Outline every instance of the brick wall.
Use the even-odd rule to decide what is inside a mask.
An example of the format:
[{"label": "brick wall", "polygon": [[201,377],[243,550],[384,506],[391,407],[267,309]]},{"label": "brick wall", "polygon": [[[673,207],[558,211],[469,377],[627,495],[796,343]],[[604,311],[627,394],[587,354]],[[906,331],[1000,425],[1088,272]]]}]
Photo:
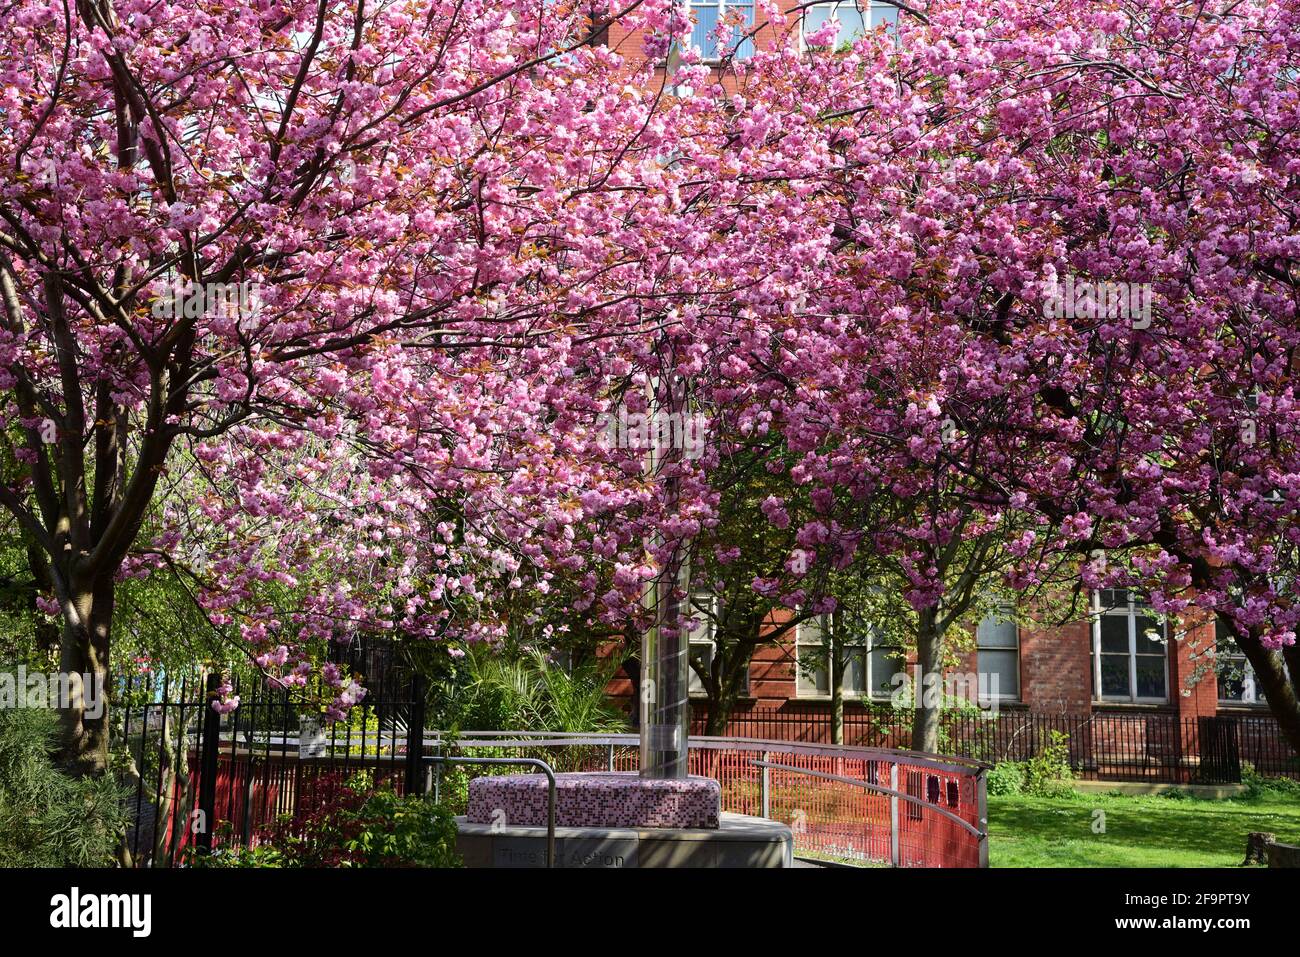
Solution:
[{"label": "brick wall", "polygon": [[1022,627],[1020,631],[1021,701],[1033,711],[1075,714],[1086,714],[1091,708],[1090,650],[1091,628],[1087,620],[1054,627]]},{"label": "brick wall", "polygon": [[1218,708],[1217,680],[1214,671],[1213,648],[1215,633],[1213,616],[1200,615],[1188,622],[1185,636],[1171,644],[1170,663],[1170,691],[1173,705],[1180,715],[1187,716],[1214,715]]}]

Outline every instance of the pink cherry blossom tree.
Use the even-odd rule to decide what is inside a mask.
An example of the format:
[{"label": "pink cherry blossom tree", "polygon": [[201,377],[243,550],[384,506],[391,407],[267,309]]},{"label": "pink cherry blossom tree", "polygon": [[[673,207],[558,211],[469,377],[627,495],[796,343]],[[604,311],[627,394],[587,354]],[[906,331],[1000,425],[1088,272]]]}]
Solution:
[{"label": "pink cherry blossom tree", "polygon": [[[830,144],[844,158],[833,177],[840,207],[823,224],[839,240],[797,332],[789,331],[777,368],[784,386],[755,405],[807,451],[806,481],[832,487],[941,497],[942,507],[895,538],[903,558],[945,544],[951,514],[972,512],[979,527],[996,516],[1021,515],[1010,544],[1037,558],[1048,545],[1075,556],[1080,586],[1147,588],[1158,610],[1177,616],[1196,606],[1225,616],[1241,643],[1288,738],[1300,748],[1295,634],[1298,510],[1295,380],[1297,337],[1297,4],[1240,2],[1217,10],[1146,0],[1122,4],[928,3],[922,16],[900,17],[897,41],[872,34],[816,65],[820,115],[839,124]],[[919,612],[942,607],[946,587],[934,562],[917,560],[911,598]],[[1026,561],[1007,576],[1021,588],[1041,584],[1041,573]]]},{"label": "pink cherry blossom tree", "polygon": [[[548,422],[585,395],[591,379],[578,376],[603,338],[635,332],[662,313],[643,314],[638,296],[654,284],[644,243],[676,199],[659,162],[669,137],[647,58],[631,62],[588,41],[615,19],[652,30],[667,17],[665,4],[634,1],[596,13],[544,2],[175,4],[25,0],[4,8],[0,94],[0,297],[6,454],[0,501],[27,534],[61,626],[61,670],[104,682],[109,674],[115,581],[163,563],[189,579],[212,622],[235,633],[262,667],[285,683],[302,682],[306,666],[284,634],[343,636],[362,627],[399,627],[412,634],[436,634],[476,588],[471,560],[492,554],[495,534],[534,559],[566,560],[575,491],[596,484]],[[80,772],[105,768],[108,719],[85,716],[78,697],[66,711],[66,761]],[[310,583],[290,623],[251,603],[261,583],[302,586],[295,574],[325,564],[336,578]]]}]

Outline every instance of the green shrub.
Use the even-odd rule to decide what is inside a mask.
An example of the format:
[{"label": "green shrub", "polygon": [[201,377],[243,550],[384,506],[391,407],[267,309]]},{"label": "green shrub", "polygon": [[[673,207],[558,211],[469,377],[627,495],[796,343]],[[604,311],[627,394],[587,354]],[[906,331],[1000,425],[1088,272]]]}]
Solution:
[{"label": "green shrub", "polygon": [[993,796],[1020,794],[1024,789],[1026,777],[1026,770],[1024,762],[1004,761],[997,764],[987,772],[986,778],[987,794]]},{"label": "green shrub", "polygon": [[1273,795],[1300,798],[1300,780],[1283,777],[1269,777],[1262,775],[1250,762],[1241,762],[1241,781],[1245,786],[1247,795],[1252,798]]},{"label": "green shrub", "polygon": [[218,848],[207,854],[199,852],[194,848],[188,846],[183,853],[183,860],[187,866],[205,868],[275,868],[292,866],[280,849],[268,844],[261,844],[250,848]]},{"label": "green shrub", "polygon": [[351,853],[351,866],[370,867],[458,867],[462,862],[456,848],[456,823],[448,809],[426,797],[404,797],[386,789],[374,793],[361,808],[355,819],[358,830],[344,842],[345,849]]},{"label": "green shrub", "polygon": [[320,788],[313,796],[313,802],[293,817],[284,817],[259,835],[255,848],[220,848],[207,855],[193,850],[184,858],[189,866],[209,868],[283,867],[296,868],[376,867],[381,868],[424,867],[458,867],[462,863],[456,848],[456,826],[451,810],[428,796],[399,796],[389,788],[374,789],[372,775],[360,771],[334,789]]},{"label": "green shrub", "polygon": [[1026,763],[1024,792],[1034,796],[1051,798],[1067,796],[1072,793],[1074,774],[1069,762],[1068,735],[1053,729],[1049,734],[1049,741],[1041,747],[1037,754]]},{"label": "green shrub", "polygon": [[569,732],[627,731],[627,719],[605,692],[617,664],[611,661],[590,662],[566,669],[554,664],[537,650],[515,655],[499,655],[486,648],[470,648],[462,661],[462,673],[437,696],[436,719],[443,728],[456,727],[475,730],[515,730]]},{"label": "green shrub", "polygon": [[125,788],[110,776],[78,779],[65,774],[52,761],[58,735],[57,713],[48,709],[18,708],[0,710],[0,867],[109,867],[127,824]]}]

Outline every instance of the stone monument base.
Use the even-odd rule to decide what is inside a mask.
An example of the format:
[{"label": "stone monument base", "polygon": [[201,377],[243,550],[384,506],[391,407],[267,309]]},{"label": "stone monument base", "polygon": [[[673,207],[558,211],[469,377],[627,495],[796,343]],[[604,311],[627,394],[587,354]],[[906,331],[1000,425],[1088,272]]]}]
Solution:
[{"label": "stone monument base", "polygon": [[[780,868],[793,866],[793,834],[789,826],[763,818],[722,812],[717,828],[694,828],[556,827],[556,868],[732,867],[747,868]],[[459,816],[457,845],[467,867],[480,868],[503,867],[546,867],[547,830],[545,826],[472,823]]]},{"label": "stone monument base", "polygon": [[[718,828],[720,810],[720,784],[714,779],[695,775],[680,779],[644,779],[634,772],[577,772],[556,774],[556,825],[566,827],[645,828]],[[502,826],[546,826],[548,809],[548,778],[541,774],[514,774],[476,777],[470,781],[466,818],[469,823]]]}]

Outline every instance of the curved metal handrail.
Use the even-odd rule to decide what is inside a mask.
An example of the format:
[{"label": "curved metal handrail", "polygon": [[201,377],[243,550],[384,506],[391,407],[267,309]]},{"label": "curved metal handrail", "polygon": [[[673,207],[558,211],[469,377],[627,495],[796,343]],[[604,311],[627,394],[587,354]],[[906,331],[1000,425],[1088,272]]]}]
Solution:
[{"label": "curved metal handrail", "polygon": [[556,820],[557,784],[554,770],[547,762],[533,758],[474,758],[436,755],[423,757],[425,764],[498,765],[531,766],[540,769],[548,779],[547,861],[547,868],[554,868],[556,848]]},{"label": "curved metal handrail", "polygon": [[[691,746],[706,750],[734,750],[783,751],[796,754],[829,755],[880,760],[960,774],[985,771],[993,765],[974,759],[898,749],[800,742],[776,739],[692,735],[689,739]],[[438,744],[479,747],[610,746],[637,746],[640,737],[633,733],[620,733],[481,731],[465,731],[453,737],[443,731],[425,738]]]}]

